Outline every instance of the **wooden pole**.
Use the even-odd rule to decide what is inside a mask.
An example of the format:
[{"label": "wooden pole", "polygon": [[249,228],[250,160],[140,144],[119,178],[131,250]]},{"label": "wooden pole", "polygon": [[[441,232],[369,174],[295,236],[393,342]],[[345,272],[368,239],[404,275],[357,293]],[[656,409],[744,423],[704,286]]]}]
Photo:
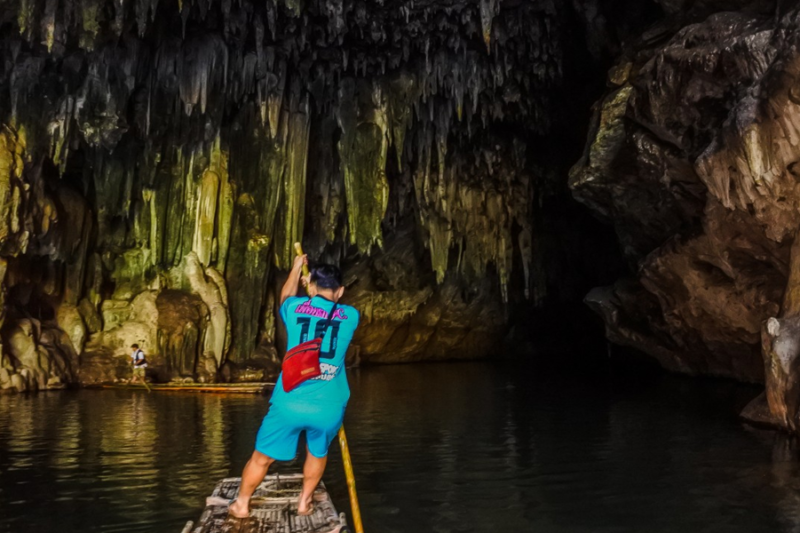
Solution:
[{"label": "wooden pole", "polygon": [[343,424],[339,430],[338,435],[347,482],[350,500],[353,516],[353,523],[356,533],[363,533],[363,526],[361,518],[360,509],[357,496],[356,485],[349,448]]},{"label": "wooden pole", "polygon": [[[353,519],[353,523],[356,533],[363,533],[363,527],[357,495],[356,485],[349,448],[344,427],[343,425],[339,430],[338,435],[346,477]],[[294,245],[297,255],[303,255],[303,250],[300,243],[295,243]],[[308,268],[305,264],[303,267],[303,275],[306,276],[309,274]]]}]

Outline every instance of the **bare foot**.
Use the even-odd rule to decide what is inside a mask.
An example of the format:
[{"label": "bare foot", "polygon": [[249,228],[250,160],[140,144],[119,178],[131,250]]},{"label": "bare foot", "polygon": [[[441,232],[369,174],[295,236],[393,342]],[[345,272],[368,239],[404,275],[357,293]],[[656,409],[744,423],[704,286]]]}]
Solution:
[{"label": "bare foot", "polygon": [[232,516],[239,519],[243,519],[249,517],[249,505],[241,503],[239,499],[236,499],[230,504],[228,509],[228,513]]},{"label": "bare foot", "polygon": [[297,514],[300,516],[308,516],[314,513],[314,506],[312,502],[312,497],[309,498],[298,500],[298,505]]}]

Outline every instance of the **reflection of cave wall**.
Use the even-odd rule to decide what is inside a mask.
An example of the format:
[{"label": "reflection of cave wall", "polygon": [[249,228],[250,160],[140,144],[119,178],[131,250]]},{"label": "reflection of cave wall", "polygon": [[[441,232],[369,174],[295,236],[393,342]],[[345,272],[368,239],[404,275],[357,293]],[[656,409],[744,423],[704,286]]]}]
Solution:
[{"label": "reflection of cave wall", "polygon": [[[280,333],[274,313],[276,288],[293,255],[292,243],[301,239],[310,255],[346,266],[349,298],[365,312],[353,352],[363,361],[381,362],[480,357],[496,350],[519,310],[576,298],[581,285],[602,279],[582,253],[605,235],[590,227],[588,240],[579,230],[588,220],[567,201],[563,170],[575,151],[598,66],[619,50],[620,39],[655,12],[643,2],[520,2],[492,0],[434,3],[337,1],[193,2],[1,0],[0,23],[0,254],[5,273],[5,330],[25,329],[38,351],[49,334],[64,337],[39,351],[64,359],[63,370],[35,369],[52,382],[105,380],[125,376],[127,347],[137,341],[148,353],[152,372],[161,379],[264,378],[263,370],[274,370]],[[27,365],[4,341],[0,387],[7,389]]]}]

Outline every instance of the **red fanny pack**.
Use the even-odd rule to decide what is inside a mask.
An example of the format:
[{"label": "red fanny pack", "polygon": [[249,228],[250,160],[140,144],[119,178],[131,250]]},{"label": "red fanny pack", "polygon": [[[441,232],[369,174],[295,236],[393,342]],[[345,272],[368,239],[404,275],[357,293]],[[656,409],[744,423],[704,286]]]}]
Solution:
[{"label": "red fanny pack", "polygon": [[321,372],[319,358],[322,343],[322,339],[330,326],[338,303],[334,303],[321,334],[322,336],[302,343],[287,351],[282,362],[282,381],[285,392],[289,392],[307,380],[320,376]]}]

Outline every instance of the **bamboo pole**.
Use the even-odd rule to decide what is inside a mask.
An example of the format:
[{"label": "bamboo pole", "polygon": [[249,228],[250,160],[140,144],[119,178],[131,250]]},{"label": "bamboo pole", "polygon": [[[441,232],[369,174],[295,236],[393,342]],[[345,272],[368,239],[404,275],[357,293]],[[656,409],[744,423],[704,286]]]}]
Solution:
[{"label": "bamboo pole", "polygon": [[363,533],[363,528],[357,496],[356,485],[349,448],[343,424],[339,430],[338,434],[347,482],[353,516],[353,523],[356,533]]},{"label": "bamboo pole", "polygon": [[[363,527],[357,495],[356,485],[349,448],[343,424],[339,430],[338,435],[346,477],[353,519],[353,523],[356,533],[363,533]],[[297,255],[304,255],[302,247],[300,243],[295,243],[294,245]],[[302,270],[304,277],[309,274],[308,266],[304,265]]]}]

